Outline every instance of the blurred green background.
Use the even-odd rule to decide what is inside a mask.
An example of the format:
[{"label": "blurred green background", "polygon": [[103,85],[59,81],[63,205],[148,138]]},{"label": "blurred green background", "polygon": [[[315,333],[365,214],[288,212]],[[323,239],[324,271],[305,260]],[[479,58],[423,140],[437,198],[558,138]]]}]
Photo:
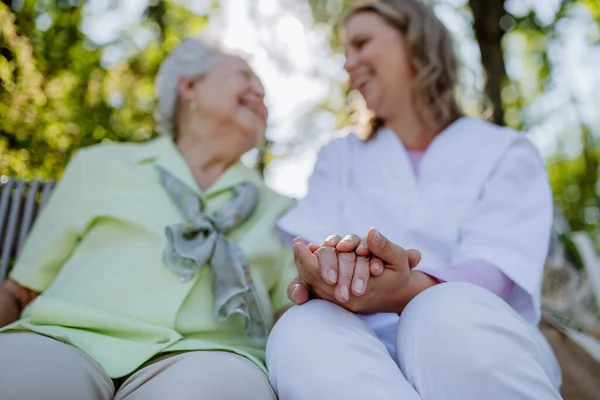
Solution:
[{"label": "blurred green background", "polygon": [[[313,153],[316,146],[342,127],[354,125],[361,119],[361,100],[346,87],[337,20],[353,2],[346,0],[195,1],[125,0],[2,0],[0,7],[0,175],[56,179],[76,149],[103,141],[143,141],[156,135],[153,123],[154,96],[153,78],[161,61],[183,36],[209,31],[228,40],[229,44],[256,56],[260,75],[267,81],[268,105],[276,111],[263,149],[251,158],[277,189],[284,176],[292,183],[282,191],[301,195],[305,182],[294,182],[293,176],[305,178],[311,162],[306,162],[302,173],[290,176],[291,165]],[[599,243],[599,165],[598,138],[600,123],[600,3],[596,0],[434,0],[435,10],[456,37],[463,65],[461,99],[469,114],[486,115],[495,122],[532,132],[532,139],[539,145],[547,162],[556,200],[574,230],[587,230]],[[301,94],[302,80],[321,82],[319,90],[307,89]],[[247,45],[248,32],[253,34],[252,46]]]}]

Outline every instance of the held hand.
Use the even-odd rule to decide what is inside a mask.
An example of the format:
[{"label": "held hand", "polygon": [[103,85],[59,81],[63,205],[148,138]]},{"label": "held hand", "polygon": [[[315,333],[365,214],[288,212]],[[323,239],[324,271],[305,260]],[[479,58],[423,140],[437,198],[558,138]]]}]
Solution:
[{"label": "held hand", "polygon": [[294,245],[295,260],[300,278],[289,285],[289,296],[297,304],[301,304],[309,299],[309,295],[336,303],[354,312],[366,313],[385,312],[400,312],[411,299],[423,290],[436,284],[435,280],[425,274],[410,271],[420,262],[421,254],[415,250],[405,250],[391,242],[372,228],[368,233],[366,241],[369,251],[383,261],[384,271],[380,277],[372,278],[372,283],[362,296],[352,298],[346,302],[339,301],[332,287],[323,281],[318,257],[310,251],[315,246],[308,246],[301,240],[295,240]]},{"label": "held hand", "polygon": [[293,280],[288,286],[288,298],[298,305],[303,304],[311,298],[320,298],[326,300],[335,302],[334,287],[321,278],[321,268],[319,260],[317,256],[311,249],[315,249],[313,245],[307,245],[301,238],[294,239],[292,246],[294,253],[294,258],[298,274],[298,277]]},{"label": "held hand", "polygon": [[347,302],[350,298],[350,290],[354,296],[361,296],[366,289],[370,275],[379,276],[383,271],[383,266],[380,260],[376,257],[370,257],[370,252],[365,241],[354,235],[349,235],[343,238],[338,235],[332,235],[326,239],[322,246],[317,246],[311,243],[308,248],[316,255],[320,263],[321,269],[321,275],[324,281],[331,285],[335,285],[335,296],[338,301],[343,302]]},{"label": "held hand", "polygon": [[383,262],[384,270],[381,276],[372,279],[369,287],[363,296],[352,298],[344,307],[354,312],[366,314],[382,312],[399,312],[399,304],[410,289],[413,274],[412,269],[418,265],[421,259],[421,253],[414,249],[406,250],[392,242],[374,228],[368,231],[365,241],[368,249],[373,256],[377,257]]},{"label": "held hand", "polygon": [[[316,255],[320,265],[321,276],[323,281],[335,287],[334,294],[336,299],[342,303],[348,301],[350,296],[348,288],[352,288],[352,293],[357,296],[362,295],[366,289],[369,277],[382,275],[383,271],[383,263],[376,257],[372,256],[365,241],[354,235],[349,235],[342,239],[340,235],[332,235],[321,245],[311,243],[307,247],[310,252]],[[301,279],[294,279],[288,286],[288,298],[297,305],[302,304],[308,300],[310,296],[308,288],[304,287]],[[306,244],[301,238],[295,238],[292,244],[299,243],[306,247]],[[296,253],[295,260],[298,268],[298,257]]]},{"label": "held hand", "polygon": [[0,284],[0,327],[4,326],[15,321],[19,318],[23,308],[29,304],[39,293],[23,287],[18,284],[14,281],[9,279]]}]

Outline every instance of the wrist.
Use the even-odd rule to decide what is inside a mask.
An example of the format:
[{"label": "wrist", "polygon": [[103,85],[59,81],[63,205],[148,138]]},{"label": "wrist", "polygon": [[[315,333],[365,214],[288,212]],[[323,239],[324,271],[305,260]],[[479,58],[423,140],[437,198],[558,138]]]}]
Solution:
[{"label": "wrist", "polygon": [[397,302],[396,313],[401,314],[405,307],[418,295],[424,291],[440,283],[437,279],[423,272],[413,270],[410,274],[408,281],[404,288],[399,293],[401,297]]}]

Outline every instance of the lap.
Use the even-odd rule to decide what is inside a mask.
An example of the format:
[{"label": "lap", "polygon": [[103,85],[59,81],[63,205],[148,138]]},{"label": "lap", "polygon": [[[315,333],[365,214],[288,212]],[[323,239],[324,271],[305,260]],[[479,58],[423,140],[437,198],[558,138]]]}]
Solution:
[{"label": "lap", "polygon": [[402,314],[398,326],[396,344],[398,362],[408,376],[410,369],[422,360],[435,358],[440,354],[445,354],[449,358],[474,360],[473,368],[491,370],[490,366],[498,366],[501,361],[519,363],[520,359],[525,358],[540,367],[556,386],[560,386],[560,372],[551,348],[537,327],[525,322],[516,311],[500,298],[488,291],[473,284],[456,282],[438,285],[425,291],[411,301]]},{"label": "lap", "polygon": [[357,316],[333,304],[322,301],[311,301],[305,305],[290,309],[275,326],[267,347],[267,363],[273,385],[282,400],[333,398],[341,393],[348,399],[387,398],[417,399],[422,398],[475,399],[484,398],[559,399],[556,386],[552,385],[548,350],[539,339],[535,327],[525,323],[515,311],[499,298],[486,290],[470,284],[446,283],[427,290],[415,298],[405,309],[401,316],[395,333],[398,364],[394,362],[373,330]]},{"label": "lap", "polygon": [[32,400],[40,399],[49,400],[67,400],[72,399],[109,400],[113,398],[114,392],[114,386],[112,381],[100,366],[93,360],[72,346],[44,336],[28,332],[12,332],[0,334],[0,351],[2,355],[0,379],[0,398],[7,400],[27,399]]},{"label": "lap", "polygon": [[269,338],[267,346],[267,364],[271,381],[278,395],[280,400],[322,400],[335,398],[354,399],[376,399],[401,398],[405,400],[416,400],[420,398],[404,377],[384,345],[369,326],[358,316],[334,304],[321,300],[312,300],[304,305],[294,307],[285,313],[275,326]]},{"label": "lap", "polygon": [[123,384],[115,396],[115,400],[147,400],[172,398],[202,400],[228,399],[271,400],[276,398],[266,376],[258,366],[246,358],[233,353],[217,351],[197,351],[177,354],[163,359],[145,367],[130,376]]},{"label": "lap", "polygon": [[202,400],[227,399],[271,400],[276,399],[266,376],[260,368],[248,359],[233,353],[214,351],[201,351],[182,353],[163,359],[137,371],[123,383],[116,395],[113,381],[95,361],[74,347],[51,338],[29,332],[0,333],[0,353],[2,357],[0,363],[0,400],[78,400],[82,399],[97,400],[147,400],[172,398]]}]

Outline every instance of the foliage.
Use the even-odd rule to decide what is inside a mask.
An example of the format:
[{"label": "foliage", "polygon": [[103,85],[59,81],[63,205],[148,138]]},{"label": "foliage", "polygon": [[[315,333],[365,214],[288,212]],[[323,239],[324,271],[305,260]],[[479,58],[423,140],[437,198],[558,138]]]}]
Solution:
[{"label": "foliage", "polygon": [[[18,175],[24,177],[57,178],[72,155],[78,148],[103,141],[142,141],[155,135],[152,115],[154,107],[153,78],[162,59],[184,35],[198,32],[208,23],[211,10],[199,15],[187,8],[181,0],[150,0],[142,15],[140,23],[119,33],[117,37],[102,43],[95,43],[84,28],[91,0],[3,0],[0,4],[0,175]],[[555,85],[556,71],[550,55],[552,46],[562,40],[561,23],[584,13],[597,24],[596,34],[589,37],[589,46],[600,46],[600,2],[593,0],[560,0],[553,16],[542,18],[533,6],[521,13],[512,12],[508,1],[494,0],[494,5],[503,5],[504,13],[474,12],[478,6],[491,4],[484,0],[465,0],[455,11],[472,25],[473,40],[478,40],[481,51],[494,57],[482,57],[483,69],[487,71],[485,93],[494,98],[491,104],[503,112],[494,114],[513,128],[529,130],[541,122],[528,114],[528,110]],[[592,126],[578,112],[571,136],[579,134],[582,151],[577,157],[556,155],[549,160],[549,173],[556,200],[573,228],[597,233],[600,214],[598,207],[598,166],[600,151],[594,133],[600,127]],[[366,120],[360,97],[350,91],[344,79],[331,86],[330,96],[302,121],[308,128],[313,118],[333,115],[339,128]],[[339,18],[358,0],[306,0],[311,9],[314,23],[328,36],[333,54],[342,52]],[[524,76],[514,76],[510,69],[496,68],[498,63],[510,62],[515,56],[526,72]],[[268,140],[259,153],[259,168],[264,168],[273,158]],[[577,102],[566,97],[566,107],[577,110]],[[515,41],[521,44],[517,54],[510,47]],[[430,0],[437,4],[445,4],[446,0]],[[484,37],[487,26],[493,34]],[[105,2],[117,8],[119,2]],[[116,64],[110,54],[119,56]],[[489,103],[481,103],[481,111]],[[504,31],[498,34],[498,25]]]},{"label": "foliage", "polygon": [[[141,49],[136,46],[135,36],[138,32],[126,32],[116,41],[101,45],[96,44],[81,31],[85,8],[80,2],[24,0],[18,10],[12,11],[0,3],[0,172],[5,175],[17,175],[25,177],[57,178],[72,155],[78,148],[103,141],[142,141],[155,135],[152,115],[154,107],[153,78],[162,60],[184,35],[198,32],[207,23],[208,15],[195,15],[178,2],[152,2],[145,12],[139,29],[153,38]],[[116,65],[105,66],[104,51],[108,48],[125,53],[125,58]],[[40,28],[42,21],[50,21],[49,27]]]}]

